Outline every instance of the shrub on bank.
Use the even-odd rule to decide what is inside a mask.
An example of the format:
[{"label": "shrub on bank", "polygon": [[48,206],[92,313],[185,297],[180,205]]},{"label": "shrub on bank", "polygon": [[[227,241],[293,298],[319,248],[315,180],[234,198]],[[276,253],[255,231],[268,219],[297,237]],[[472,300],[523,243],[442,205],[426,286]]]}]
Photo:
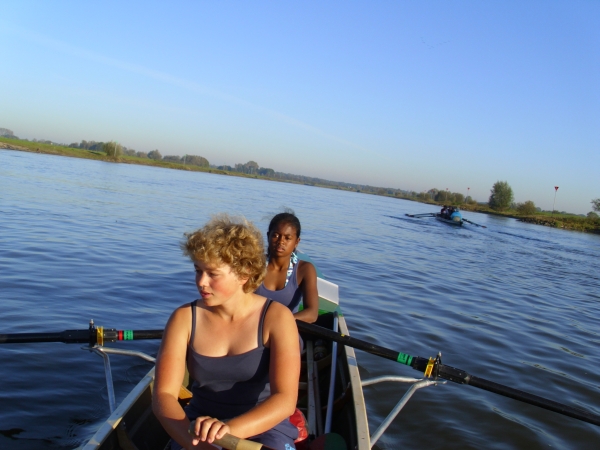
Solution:
[{"label": "shrub on bank", "polygon": [[118,161],[120,156],[123,154],[123,149],[121,145],[114,141],[111,141],[103,144],[103,150],[106,154],[108,159],[115,161]]},{"label": "shrub on bank", "polygon": [[529,201],[527,201],[523,203],[517,203],[516,208],[517,212],[522,215],[532,215],[536,213],[536,207],[533,201],[527,200]]}]

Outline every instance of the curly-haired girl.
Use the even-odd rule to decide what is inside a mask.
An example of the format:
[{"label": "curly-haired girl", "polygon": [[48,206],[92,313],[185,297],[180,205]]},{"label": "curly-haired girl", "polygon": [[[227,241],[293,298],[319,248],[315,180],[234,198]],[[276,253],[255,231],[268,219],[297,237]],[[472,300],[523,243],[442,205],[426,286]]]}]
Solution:
[{"label": "curly-haired girl", "polygon": [[[175,442],[171,448],[214,449],[211,443],[227,433],[259,442],[272,449],[293,449],[298,430],[287,420],[295,410],[300,366],[297,328],[292,313],[284,306],[253,293],[264,278],[266,263],[262,238],[255,226],[244,220],[222,215],[215,217],[202,228],[188,235],[181,248],[194,264],[196,285],[201,298],[174,311],[167,324],[157,359],[153,401],[154,413]],[[193,382],[191,403],[184,410],[177,400],[186,364]]]}]

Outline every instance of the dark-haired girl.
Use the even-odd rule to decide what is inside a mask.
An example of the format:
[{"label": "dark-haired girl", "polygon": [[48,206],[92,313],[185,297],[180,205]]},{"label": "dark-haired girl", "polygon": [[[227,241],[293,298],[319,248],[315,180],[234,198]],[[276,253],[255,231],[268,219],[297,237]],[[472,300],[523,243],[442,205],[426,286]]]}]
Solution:
[{"label": "dark-haired girl", "polygon": [[[318,305],[317,276],[315,267],[309,262],[299,260],[295,252],[300,240],[301,226],[299,220],[293,213],[286,212],[275,215],[270,222],[267,235],[268,246],[267,259],[267,271],[263,282],[255,292],[259,295],[272,299],[288,307],[297,319],[310,323],[315,322],[318,316]],[[302,300],[303,309],[299,312],[299,305]]]}]

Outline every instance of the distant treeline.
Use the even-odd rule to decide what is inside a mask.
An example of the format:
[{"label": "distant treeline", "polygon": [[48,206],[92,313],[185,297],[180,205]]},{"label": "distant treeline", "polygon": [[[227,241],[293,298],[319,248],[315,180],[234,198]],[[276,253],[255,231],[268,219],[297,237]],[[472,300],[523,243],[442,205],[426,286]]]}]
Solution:
[{"label": "distant treeline", "polygon": [[209,167],[209,161],[204,157],[193,155],[184,155],[183,157],[170,155],[167,155],[163,157],[158,149],[153,150],[149,152],[137,151],[114,142],[104,143],[105,142],[88,141],[82,140],[80,144],[74,143],[71,144],[67,147],[85,149],[95,151],[103,151],[108,153],[107,148],[111,149],[115,156],[124,155],[141,158],[146,158],[158,161],[162,160],[170,162],[181,163],[185,165],[194,165],[202,167]]},{"label": "distant treeline", "polygon": [[403,198],[418,197],[416,192],[392,188],[385,188],[352,183],[333,181],[324,179],[275,171],[274,169],[261,167],[254,161],[250,161],[244,164],[237,164],[233,167],[228,165],[212,166],[211,167],[221,170],[233,172],[239,172],[251,175],[257,175],[279,180],[292,182],[314,186],[322,186],[345,190],[391,196]]},{"label": "distant treeline", "polygon": [[[243,173],[249,175],[255,175],[268,178],[314,186],[320,186],[366,193],[404,198],[412,198],[416,200],[429,199],[437,200],[439,192],[444,192],[440,195],[446,195],[446,192],[435,189],[422,193],[392,188],[387,188],[351,183],[334,181],[318,178],[275,171],[274,169],[261,167],[254,161],[250,161],[244,164],[239,163],[234,166],[224,165],[217,166],[209,164],[208,160],[201,156],[191,155],[177,156],[169,155],[163,156],[158,149],[147,152],[140,151],[110,142],[98,142],[93,140],[89,141],[83,140],[79,143],[72,143],[68,145],[45,140],[38,140],[34,139],[31,141],[51,145],[57,145],[100,152],[106,152],[107,148],[116,145],[115,157],[120,154],[133,157],[146,158],[158,161],[160,160],[188,165],[193,165],[203,167],[209,167],[225,171]],[[461,203],[465,200],[463,195],[455,193],[448,195],[448,203]],[[0,128],[0,136],[14,139],[18,139],[11,130]]]}]

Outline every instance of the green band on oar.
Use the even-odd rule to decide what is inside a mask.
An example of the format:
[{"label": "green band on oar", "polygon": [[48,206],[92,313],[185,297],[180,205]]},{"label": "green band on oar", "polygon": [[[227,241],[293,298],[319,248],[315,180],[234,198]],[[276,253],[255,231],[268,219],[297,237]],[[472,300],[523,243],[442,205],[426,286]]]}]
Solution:
[{"label": "green band on oar", "polygon": [[402,364],[410,366],[412,362],[412,356],[407,354],[402,353],[398,353],[398,357],[397,357],[396,361]]},{"label": "green band on oar", "polygon": [[296,322],[299,330],[308,334],[328,339],[350,347],[354,348],[401,363],[435,378],[442,378],[460,384],[467,384],[494,393],[530,404],[596,425],[600,425],[600,416],[593,414],[581,409],[572,407],[538,396],[468,374],[466,371],[442,364],[440,356],[436,358],[425,358],[417,356],[413,356],[392,350],[358,339],[332,331],[322,327],[297,320]]}]

